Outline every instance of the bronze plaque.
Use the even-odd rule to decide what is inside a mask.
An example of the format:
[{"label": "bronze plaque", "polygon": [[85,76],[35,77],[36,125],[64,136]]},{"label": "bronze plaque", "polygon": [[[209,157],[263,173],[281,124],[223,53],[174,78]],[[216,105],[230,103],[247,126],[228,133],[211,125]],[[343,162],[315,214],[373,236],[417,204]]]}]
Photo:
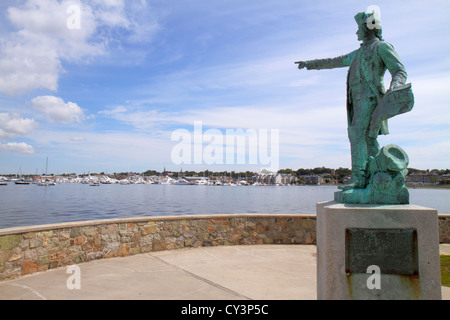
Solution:
[{"label": "bronze plaque", "polygon": [[355,228],[346,229],[345,242],[345,267],[347,273],[366,273],[369,266],[374,265],[379,266],[381,274],[415,275],[419,275],[418,262],[417,239],[417,231],[414,229],[377,229]]}]

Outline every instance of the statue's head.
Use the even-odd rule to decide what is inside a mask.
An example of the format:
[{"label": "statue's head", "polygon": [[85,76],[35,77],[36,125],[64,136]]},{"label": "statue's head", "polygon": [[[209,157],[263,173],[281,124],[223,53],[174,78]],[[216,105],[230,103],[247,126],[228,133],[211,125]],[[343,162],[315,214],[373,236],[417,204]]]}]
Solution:
[{"label": "statue's head", "polygon": [[380,23],[379,17],[377,16],[375,12],[369,13],[364,12],[360,12],[355,16],[355,20],[358,25],[358,29],[357,33],[358,37],[358,40],[364,40],[368,38],[373,35],[377,37],[382,41],[382,29]]}]

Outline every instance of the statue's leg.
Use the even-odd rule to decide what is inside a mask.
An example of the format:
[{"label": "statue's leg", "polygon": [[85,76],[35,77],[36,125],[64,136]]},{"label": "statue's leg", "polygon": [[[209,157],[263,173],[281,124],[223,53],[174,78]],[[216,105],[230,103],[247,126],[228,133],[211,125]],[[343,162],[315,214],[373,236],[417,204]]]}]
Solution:
[{"label": "statue's leg", "polygon": [[375,157],[378,154],[381,149],[379,144],[376,138],[370,138],[367,134],[366,137],[366,141],[368,152],[368,157],[373,156],[371,157]]},{"label": "statue's leg", "polygon": [[348,128],[348,135],[351,147],[352,173],[352,178],[350,182],[339,187],[344,190],[354,188],[365,188],[367,184],[367,169],[369,156],[375,156],[379,150],[378,140],[368,137],[368,130],[371,118],[375,106],[372,99],[354,99],[354,113],[352,121],[352,125]]},{"label": "statue's leg", "polygon": [[370,157],[374,157],[378,154],[381,149],[376,137],[374,138],[370,137],[369,134],[370,124],[374,115],[374,112],[376,108],[378,103],[378,99],[376,99],[373,97],[369,97],[369,98],[365,100],[365,102],[367,106],[366,110],[366,114],[364,116],[364,121],[363,125],[365,126],[366,130],[364,134],[368,151],[368,158]]},{"label": "statue's leg", "polygon": [[350,182],[340,186],[339,188],[344,190],[348,189],[357,188],[364,188],[366,185],[366,173],[368,157],[368,150],[363,128],[356,126],[350,126],[348,129],[348,134],[350,142],[351,148],[352,175]]}]

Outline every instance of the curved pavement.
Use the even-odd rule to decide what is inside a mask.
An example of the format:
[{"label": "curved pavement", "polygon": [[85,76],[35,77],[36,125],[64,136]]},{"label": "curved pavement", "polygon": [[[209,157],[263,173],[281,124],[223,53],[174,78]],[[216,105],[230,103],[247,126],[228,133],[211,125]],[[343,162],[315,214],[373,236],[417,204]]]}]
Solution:
[{"label": "curved pavement", "polygon": [[[81,288],[68,289],[77,282],[73,280],[77,273],[67,273],[68,268],[64,267],[11,280],[0,282],[0,299],[7,300],[35,299],[52,300],[87,300],[108,299],[193,300],[316,300],[316,247],[312,245],[252,245],[250,246],[234,246],[206,247],[157,252],[93,261],[79,265],[79,277]],[[450,287],[442,287],[443,299],[450,300]],[[441,254],[450,254],[450,244],[441,245]]]}]

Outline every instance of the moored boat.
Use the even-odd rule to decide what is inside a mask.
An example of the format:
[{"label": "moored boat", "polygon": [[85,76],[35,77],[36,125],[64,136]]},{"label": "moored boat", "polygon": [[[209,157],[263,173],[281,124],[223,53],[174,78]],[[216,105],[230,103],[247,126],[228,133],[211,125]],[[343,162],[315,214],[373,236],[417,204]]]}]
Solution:
[{"label": "moored boat", "polygon": [[21,180],[17,180],[16,179],[15,184],[22,185],[29,185],[30,183],[30,182],[23,179],[19,179]]}]

